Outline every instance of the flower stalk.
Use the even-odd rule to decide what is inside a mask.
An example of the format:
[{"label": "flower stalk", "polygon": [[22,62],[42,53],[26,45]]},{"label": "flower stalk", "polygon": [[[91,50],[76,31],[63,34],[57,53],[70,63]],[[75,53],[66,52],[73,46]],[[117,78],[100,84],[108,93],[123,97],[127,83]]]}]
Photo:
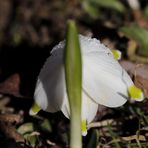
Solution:
[{"label": "flower stalk", "polygon": [[70,116],[71,120],[70,127],[70,147],[73,148],[81,148],[82,146],[82,138],[81,133],[82,135],[81,128],[81,98],[82,80],[82,70],[81,53],[79,39],[76,27],[75,22],[71,20],[69,20],[67,26],[66,38],[65,51],[64,58],[65,70],[66,88],[69,102],[70,110]]}]

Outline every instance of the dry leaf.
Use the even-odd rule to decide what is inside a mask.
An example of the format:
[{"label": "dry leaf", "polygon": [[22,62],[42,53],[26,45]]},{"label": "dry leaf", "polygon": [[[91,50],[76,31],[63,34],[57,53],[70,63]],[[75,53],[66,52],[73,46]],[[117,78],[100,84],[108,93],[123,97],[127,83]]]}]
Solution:
[{"label": "dry leaf", "polygon": [[15,74],[13,75],[7,79],[2,83],[0,83],[0,93],[5,94],[12,95],[18,97],[22,96],[20,94],[19,88],[20,84],[20,76],[17,74]]},{"label": "dry leaf", "polygon": [[148,98],[148,65],[144,64],[138,64],[128,61],[121,61],[120,63],[124,68],[125,69],[129,72],[130,75],[134,77],[134,81],[136,85],[142,89],[143,89],[144,93],[146,98]]},{"label": "dry leaf", "polygon": [[25,142],[25,141],[24,137],[20,134],[19,134],[15,128],[16,127],[10,126],[12,125],[8,125],[4,123],[1,123],[0,121],[0,129],[7,138],[11,138],[15,140],[17,142]]}]

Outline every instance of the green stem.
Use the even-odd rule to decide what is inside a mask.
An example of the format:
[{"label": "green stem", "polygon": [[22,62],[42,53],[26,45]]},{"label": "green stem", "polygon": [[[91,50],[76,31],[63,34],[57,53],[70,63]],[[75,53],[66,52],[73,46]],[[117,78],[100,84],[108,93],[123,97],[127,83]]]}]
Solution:
[{"label": "green stem", "polygon": [[80,113],[74,113],[76,112],[72,113],[71,114],[72,118],[71,119],[70,130],[71,128],[70,135],[70,148],[82,148],[82,137],[81,134],[82,136],[81,127],[81,123],[79,125],[79,122],[81,122],[81,115]]}]

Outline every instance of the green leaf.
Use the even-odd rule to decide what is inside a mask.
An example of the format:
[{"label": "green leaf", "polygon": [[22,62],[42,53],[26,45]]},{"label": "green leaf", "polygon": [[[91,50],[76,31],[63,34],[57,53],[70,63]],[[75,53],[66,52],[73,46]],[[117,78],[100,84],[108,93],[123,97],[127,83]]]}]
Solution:
[{"label": "green leaf", "polygon": [[68,21],[66,37],[65,52],[64,62],[65,64],[65,71],[66,87],[69,101],[70,109],[71,124],[70,127],[71,131],[70,136],[70,142],[71,148],[81,148],[81,125],[81,102],[82,76],[82,70],[81,53],[79,39],[76,26],[74,21],[70,20]]},{"label": "green leaf", "polygon": [[20,33],[19,32],[15,32],[13,35],[12,41],[14,45],[19,45],[21,43],[22,39],[22,37]]},{"label": "green leaf", "polygon": [[40,125],[39,125],[41,129],[42,130],[48,132],[52,132],[52,128],[50,123],[48,119],[44,119]]},{"label": "green leaf", "polygon": [[34,128],[33,123],[26,123],[22,124],[22,125],[18,127],[17,131],[21,134],[23,135],[27,133],[33,132],[34,130]]},{"label": "green leaf", "polygon": [[146,6],[144,10],[144,15],[147,19],[148,17],[148,6]]},{"label": "green leaf", "polygon": [[69,21],[68,23],[67,32],[66,40],[65,51],[65,68],[66,82],[66,86],[69,100],[71,109],[72,107],[76,108],[76,112],[80,110],[81,106],[81,93],[82,75],[82,71],[81,54],[80,45],[77,30],[75,24],[73,21]]},{"label": "green leaf", "polygon": [[94,6],[90,3],[86,1],[83,1],[82,5],[84,10],[85,10],[85,12],[89,14],[91,17],[95,19],[99,17],[100,15],[98,8]]},{"label": "green leaf", "polygon": [[118,0],[85,0],[88,1],[99,7],[102,6],[100,7],[110,8],[122,13],[125,12],[125,8],[123,4]]},{"label": "green leaf", "polygon": [[88,143],[87,148],[96,148],[98,144],[98,139],[99,135],[98,130],[93,130],[93,131],[91,135],[90,139]]},{"label": "green leaf", "polygon": [[33,148],[35,148],[37,144],[38,140],[38,136],[37,135],[33,135],[28,134],[24,135],[24,136],[27,141],[31,146]]},{"label": "green leaf", "polygon": [[137,52],[141,55],[144,56],[148,56],[148,30],[143,28],[138,27],[140,26],[133,25],[131,26],[125,26],[120,28],[121,33],[122,32],[128,37],[134,40],[139,43],[140,47],[139,51]]}]

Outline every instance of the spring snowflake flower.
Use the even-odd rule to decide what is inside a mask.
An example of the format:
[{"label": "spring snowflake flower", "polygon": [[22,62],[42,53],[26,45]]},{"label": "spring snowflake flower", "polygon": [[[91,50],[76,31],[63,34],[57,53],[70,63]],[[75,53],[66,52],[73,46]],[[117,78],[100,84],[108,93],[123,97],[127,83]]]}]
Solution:
[{"label": "spring snowflake flower", "polygon": [[[116,50],[111,50],[100,43],[100,41],[94,38],[85,37],[81,35],[79,37],[82,56],[82,116],[82,120],[81,124],[82,130],[82,135],[87,135],[87,124],[91,122],[94,118],[97,112],[98,104],[100,104],[109,107],[117,107],[121,106],[130,98],[131,98],[137,101],[142,101],[144,97],[142,91],[136,87],[130,77],[124,69],[120,65],[116,59],[120,59],[121,53]],[[39,75],[38,78],[34,94],[35,102],[30,111],[30,115],[34,115],[41,109],[50,112],[56,112],[61,110],[66,117],[70,119],[70,112],[65,83],[64,64],[64,52],[65,40],[53,48],[51,52],[51,56],[48,58]]]}]

